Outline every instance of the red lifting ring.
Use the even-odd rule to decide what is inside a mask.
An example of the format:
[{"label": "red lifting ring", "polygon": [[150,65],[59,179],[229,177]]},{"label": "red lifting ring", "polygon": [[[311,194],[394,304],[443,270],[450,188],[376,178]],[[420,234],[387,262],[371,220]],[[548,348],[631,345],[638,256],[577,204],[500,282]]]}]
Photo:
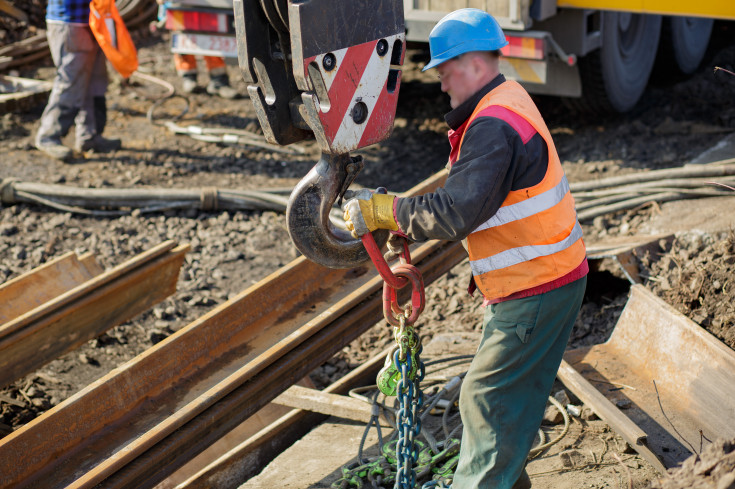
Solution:
[{"label": "red lifting ring", "polygon": [[[383,294],[383,309],[385,319],[392,325],[396,326],[400,324],[398,317],[405,316],[405,324],[413,324],[422,312],[425,306],[425,292],[423,280],[421,273],[414,265],[410,264],[410,256],[408,250],[408,246],[404,243],[404,251],[401,255],[402,261],[407,262],[398,264],[391,268],[385,260],[371,233],[367,233],[361,237],[364,246],[384,281]],[[410,283],[412,288],[410,313],[401,308],[397,299],[397,290],[404,288]]]}]

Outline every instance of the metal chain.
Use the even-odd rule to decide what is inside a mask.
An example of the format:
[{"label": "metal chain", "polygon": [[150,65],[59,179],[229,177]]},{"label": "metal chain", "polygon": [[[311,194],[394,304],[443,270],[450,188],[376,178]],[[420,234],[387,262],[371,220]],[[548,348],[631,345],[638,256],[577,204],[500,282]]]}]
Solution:
[{"label": "metal chain", "polygon": [[394,352],[393,359],[396,369],[401,372],[401,377],[398,383],[397,395],[400,407],[397,414],[398,440],[396,448],[397,464],[395,489],[413,489],[416,485],[416,475],[415,466],[419,456],[415,440],[421,431],[421,420],[419,413],[423,404],[423,393],[420,388],[420,383],[424,376],[424,365],[420,358],[421,346],[420,340],[411,325],[407,327],[405,316],[401,315],[397,329],[396,338],[399,348]]},{"label": "metal chain", "polygon": [[[378,375],[377,383],[380,390],[387,396],[396,396],[400,407],[396,415],[396,425],[398,436],[396,447],[396,462],[395,489],[415,489],[417,482],[417,477],[415,467],[419,457],[416,439],[421,432],[421,419],[420,414],[424,398],[420,383],[424,376],[425,368],[420,356],[422,349],[421,342],[413,326],[425,306],[425,293],[422,275],[418,268],[411,264],[408,244],[404,241],[400,255],[401,263],[391,268],[387,264],[371,234],[367,233],[362,238],[363,244],[384,281],[383,295],[384,315],[387,322],[394,326],[394,336],[397,346],[386,360],[386,364]],[[404,309],[399,306],[397,299],[397,290],[410,284],[412,289],[411,303]]]}]

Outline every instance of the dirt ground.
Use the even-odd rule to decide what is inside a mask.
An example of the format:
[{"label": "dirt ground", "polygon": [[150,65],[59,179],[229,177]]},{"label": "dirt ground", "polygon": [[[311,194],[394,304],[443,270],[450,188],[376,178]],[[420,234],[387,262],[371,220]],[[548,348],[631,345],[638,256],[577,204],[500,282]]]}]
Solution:
[{"label": "dirt ground", "polygon": [[[191,244],[175,294],[149,311],[52,362],[39,371],[0,391],[17,402],[0,402],[0,436],[24,424],[115,368],[298,256],[288,237],[284,215],[274,212],[220,212],[174,211],[109,218],[89,217],[22,204],[0,208],[0,284],[69,251],[93,252],[103,267],[110,268],[167,239]],[[98,188],[127,188],[131,187],[256,189],[293,186],[314,164],[319,154],[314,142],[303,143],[308,152],[297,157],[251,147],[208,143],[170,133],[165,127],[151,124],[145,116],[161,88],[138,80],[125,85],[114,73],[108,93],[109,120],[105,135],[122,139],[124,148],[110,155],[81,154],[68,164],[52,160],[32,147],[43,105],[21,113],[0,114],[0,178]],[[735,69],[735,23],[717,22],[706,60],[696,75],[686,79],[659,74],[634,112],[623,115],[597,116],[572,112],[556,98],[538,98],[539,106],[551,130],[569,180],[573,182],[644,170],[682,166],[735,130],[735,79],[713,72],[714,66]],[[735,248],[732,230],[681,235],[659,256],[650,256],[643,264],[648,284],[655,292],[735,349],[735,286]],[[402,192],[444,167],[448,150],[443,114],[450,108],[435,79],[416,70],[426,60],[426,52],[412,51],[408,54],[393,137],[361,152],[366,164],[356,183],[368,187],[384,186],[393,191]],[[427,309],[422,317],[421,333],[429,339],[435,332],[479,330],[482,312],[479,301],[464,294],[470,271],[463,263],[427,289]],[[610,271],[591,274],[588,293],[572,337],[572,346],[605,341],[626,301],[626,284]],[[200,93],[190,96],[191,107],[180,123],[260,131],[248,97],[229,102]],[[565,467],[557,456],[558,470],[570,472],[569,487],[626,487],[628,471],[637,471],[635,487],[643,487],[656,477],[637,459],[607,430],[600,435],[623,457],[616,480],[585,463]],[[326,385],[391,342],[386,327],[380,323],[312,375],[317,385]],[[140,72],[162,78],[180,89],[165,35],[138,34]],[[633,234],[655,216],[655,207],[648,206],[584,224],[587,241]],[[19,70],[19,76],[51,80],[55,71],[48,60]],[[562,444],[568,449],[593,450],[600,433],[590,432],[585,443],[572,436]],[[173,99],[156,112],[157,117],[176,117],[184,105]],[[229,67],[232,82],[242,95],[247,92],[235,66]],[[690,201],[689,210],[696,214],[697,201]],[[206,74],[200,73],[200,82],[206,84]]]}]

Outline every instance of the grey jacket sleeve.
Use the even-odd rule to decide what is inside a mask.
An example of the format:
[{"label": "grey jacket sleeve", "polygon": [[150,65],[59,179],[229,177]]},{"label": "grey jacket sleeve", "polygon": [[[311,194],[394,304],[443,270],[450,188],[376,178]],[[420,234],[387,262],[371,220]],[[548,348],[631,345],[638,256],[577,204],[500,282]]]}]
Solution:
[{"label": "grey jacket sleeve", "polygon": [[429,239],[458,240],[464,239],[479,225],[495,214],[510,191],[512,184],[512,174],[510,170],[515,144],[513,138],[520,139],[515,131],[506,122],[490,117],[483,117],[474,121],[465,134],[460,157],[453,165],[444,186],[431,193],[415,197],[401,198],[396,202],[395,213],[401,231],[414,241],[425,241]]}]

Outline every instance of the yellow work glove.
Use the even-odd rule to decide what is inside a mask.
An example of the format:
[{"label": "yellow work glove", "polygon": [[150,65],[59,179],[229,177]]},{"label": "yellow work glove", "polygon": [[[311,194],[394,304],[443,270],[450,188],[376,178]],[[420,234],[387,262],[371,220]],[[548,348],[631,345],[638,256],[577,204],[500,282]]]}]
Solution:
[{"label": "yellow work glove", "polygon": [[396,196],[379,193],[371,193],[360,191],[355,198],[348,201],[343,205],[344,213],[343,217],[347,228],[351,233],[353,237],[357,238],[369,232],[379,229],[399,230],[393,215],[393,202]]}]

